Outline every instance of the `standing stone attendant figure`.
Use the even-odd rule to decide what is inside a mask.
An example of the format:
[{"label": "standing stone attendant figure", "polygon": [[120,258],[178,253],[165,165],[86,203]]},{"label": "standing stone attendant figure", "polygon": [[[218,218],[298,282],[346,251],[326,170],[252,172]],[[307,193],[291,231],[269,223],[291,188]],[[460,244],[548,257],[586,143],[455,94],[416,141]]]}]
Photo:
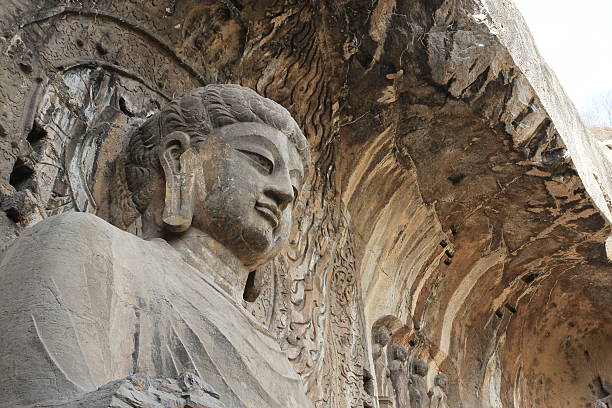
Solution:
[{"label": "standing stone attendant figure", "polygon": [[377,393],[380,407],[393,407],[393,388],[391,383],[388,358],[388,346],[391,340],[391,333],[388,328],[381,326],[373,330],[373,345],[372,350],[376,376],[377,386]]},{"label": "standing stone attendant figure", "polygon": [[430,392],[430,403],[429,408],[448,408],[446,390],[448,382],[447,376],[443,374],[437,374],[434,380],[434,386]]},{"label": "standing stone attendant figure", "polygon": [[406,364],[408,357],[408,353],[404,347],[398,346],[391,346],[393,359],[389,365],[390,377],[395,394],[396,406],[398,408],[411,408],[409,392],[409,378],[406,366]]},{"label": "standing stone attendant figure", "polygon": [[411,404],[411,408],[429,408],[429,404],[428,391],[426,381],[426,377],[428,370],[428,362],[417,359],[412,362],[412,369],[413,373],[410,377],[409,386],[409,392]]}]

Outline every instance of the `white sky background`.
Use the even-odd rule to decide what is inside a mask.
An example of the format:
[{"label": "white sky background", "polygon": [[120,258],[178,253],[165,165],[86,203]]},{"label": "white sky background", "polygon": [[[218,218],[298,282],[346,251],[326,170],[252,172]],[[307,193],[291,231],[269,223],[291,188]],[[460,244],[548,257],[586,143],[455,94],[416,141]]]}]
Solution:
[{"label": "white sky background", "polygon": [[607,92],[612,92],[612,0],[514,0],[517,6],[525,18],[539,50],[548,64],[555,72],[566,91],[580,112],[589,110],[593,99]]}]

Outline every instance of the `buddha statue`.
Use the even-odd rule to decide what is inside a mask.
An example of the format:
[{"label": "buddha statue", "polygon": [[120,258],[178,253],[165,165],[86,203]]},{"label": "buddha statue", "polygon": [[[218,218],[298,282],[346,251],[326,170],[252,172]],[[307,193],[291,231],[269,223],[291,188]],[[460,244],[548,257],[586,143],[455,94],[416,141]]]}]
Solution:
[{"label": "buddha statue", "polygon": [[208,381],[226,407],[311,407],[303,385],[274,338],[242,306],[258,268],[278,254],[290,232],[293,206],[307,174],[310,160],[306,139],[286,109],[246,88],[235,85],[210,85],[193,90],[164,107],[135,130],[116,164],[111,223],[86,213],[67,213],[45,219],[26,231],[6,250],[0,264],[0,394],[0,407],[24,407],[43,402],[68,400],[90,392],[111,381],[125,378],[137,373],[174,378],[187,371]]},{"label": "buddha statue", "polygon": [[372,351],[377,383],[377,391],[379,406],[384,407],[393,407],[395,398],[390,376],[389,363],[390,358],[389,354],[390,344],[392,339],[390,330],[386,326],[381,326],[374,329],[372,333],[373,342],[372,347]]}]

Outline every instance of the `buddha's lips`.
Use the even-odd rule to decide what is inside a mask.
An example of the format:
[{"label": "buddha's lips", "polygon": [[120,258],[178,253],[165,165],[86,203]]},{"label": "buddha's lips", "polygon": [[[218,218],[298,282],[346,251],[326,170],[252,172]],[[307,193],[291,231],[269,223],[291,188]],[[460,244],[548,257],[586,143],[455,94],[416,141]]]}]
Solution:
[{"label": "buddha's lips", "polygon": [[276,206],[264,203],[258,202],[255,205],[255,209],[259,211],[265,219],[266,218],[271,223],[273,228],[275,228],[279,225],[280,219],[280,212]]}]

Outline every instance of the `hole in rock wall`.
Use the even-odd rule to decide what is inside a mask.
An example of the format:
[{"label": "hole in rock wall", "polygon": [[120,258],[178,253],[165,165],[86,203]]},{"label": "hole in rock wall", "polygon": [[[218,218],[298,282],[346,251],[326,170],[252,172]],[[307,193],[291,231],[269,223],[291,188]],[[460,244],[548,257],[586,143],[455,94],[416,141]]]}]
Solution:
[{"label": "hole in rock wall", "polygon": [[24,163],[22,159],[18,158],[15,163],[12,171],[10,175],[9,182],[17,191],[21,191],[25,189],[33,187],[33,181],[32,177],[35,171],[28,165]]},{"label": "hole in rock wall", "polygon": [[108,54],[108,50],[106,48],[102,43],[103,42],[98,42],[95,44],[95,48],[98,53],[102,56]]},{"label": "hole in rock wall", "polygon": [[256,284],[255,278],[257,271],[251,271],[248,276],[247,280],[243,294],[243,300],[248,302],[252,302],[256,301],[259,295],[260,291]]},{"label": "hole in rock wall", "polygon": [[134,117],[135,116],[134,113],[129,110],[127,106],[126,101],[122,96],[119,100],[119,107],[122,113],[123,112],[126,116],[130,117]]},{"label": "hole in rock wall", "polygon": [[489,77],[490,67],[487,67],[483,72],[479,74],[475,81],[463,92],[463,97],[468,98],[472,97],[484,86],[487,81]]},{"label": "hole in rock wall", "polygon": [[20,62],[18,65],[21,71],[26,74],[29,74],[33,72],[33,69],[31,65],[26,63]]},{"label": "hole in rock wall", "polygon": [[36,154],[40,154],[42,151],[43,141],[47,136],[47,132],[38,122],[34,121],[32,128],[28,135],[26,139]]},{"label": "hole in rock wall", "polygon": [[534,281],[539,275],[538,273],[534,273],[527,275],[522,278],[525,283],[530,283]]},{"label": "hole in rock wall", "polygon": [[374,395],[374,386],[373,379],[369,371],[365,369],[364,368],[363,375],[363,383],[364,391],[369,395],[373,397]]},{"label": "hole in rock wall", "polygon": [[20,219],[21,217],[19,213],[15,208],[11,207],[4,210],[5,213],[8,218],[15,223],[16,223],[20,222]]},{"label": "hole in rock wall", "polygon": [[463,174],[456,174],[458,175],[453,175],[448,177],[448,179],[453,185],[457,185],[461,183],[461,182],[465,177],[465,175]]},{"label": "hole in rock wall", "polygon": [[517,309],[513,306],[507,303],[508,304],[505,304],[506,309],[508,309],[511,313],[515,314],[517,313]]}]

